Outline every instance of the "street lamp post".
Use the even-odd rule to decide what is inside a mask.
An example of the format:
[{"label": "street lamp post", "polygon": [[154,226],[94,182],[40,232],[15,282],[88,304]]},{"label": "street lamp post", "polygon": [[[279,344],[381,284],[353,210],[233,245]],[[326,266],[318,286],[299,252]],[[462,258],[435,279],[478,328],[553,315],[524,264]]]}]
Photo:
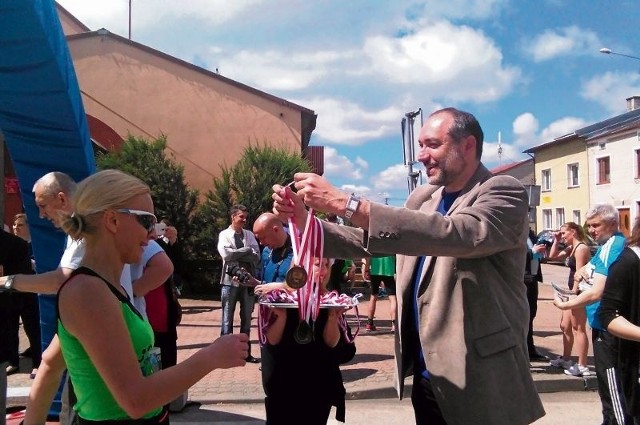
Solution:
[{"label": "street lamp post", "polygon": [[608,48],[601,48],[599,51],[604,54],[614,55],[621,56],[638,60],[640,60],[640,57],[615,52]]}]

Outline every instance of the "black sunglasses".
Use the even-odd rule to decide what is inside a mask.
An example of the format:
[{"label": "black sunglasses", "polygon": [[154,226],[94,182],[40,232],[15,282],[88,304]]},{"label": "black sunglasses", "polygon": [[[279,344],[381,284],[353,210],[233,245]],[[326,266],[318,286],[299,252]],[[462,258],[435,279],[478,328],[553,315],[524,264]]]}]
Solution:
[{"label": "black sunglasses", "polygon": [[134,216],[139,224],[148,232],[152,232],[155,228],[155,224],[157,223],[157,219],[155,215],[149,212],[141,210],[123,208],[121,209],[117,209],[116,212],[123,213]]}]

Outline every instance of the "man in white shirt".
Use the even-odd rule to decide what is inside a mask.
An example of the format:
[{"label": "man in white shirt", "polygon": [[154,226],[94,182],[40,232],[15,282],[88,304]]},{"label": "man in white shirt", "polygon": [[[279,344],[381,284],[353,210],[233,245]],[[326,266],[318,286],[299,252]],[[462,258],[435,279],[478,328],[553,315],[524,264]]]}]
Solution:
[{"label": "man in white shirt", "polygon": [[[222,312],[221,335],[233,333],[233,323],[236,303],[240,302],[240,317],[241,321],[240,332],[250,335],[251,318],[255,301],[255,297],[252,290],[246,286],[241,286],[239,280],[233,278],[233,270],[243,269],[255,276],[257,266],[260,260],[259,246],[255,237],[251,231],[244,229],[248,216],[248,209],[242,205],[234,205],[230,210],[231,225],[219,234],[217,248],[223,262],[221,281],[221,292]],[[251,355],[249,345],[249,353],[246,362],[256,363],[260,361]]]}]

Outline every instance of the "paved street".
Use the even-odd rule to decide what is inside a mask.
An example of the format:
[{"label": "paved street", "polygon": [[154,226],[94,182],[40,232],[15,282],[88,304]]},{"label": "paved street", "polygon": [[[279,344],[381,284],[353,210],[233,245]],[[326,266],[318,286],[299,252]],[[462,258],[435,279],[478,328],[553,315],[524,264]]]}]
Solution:
[{"label": "paved street", "polygon": [[[535,422],[534,425],[557,425],[594,424],[599,423],[600,415],[600,404],[596,391],[581,391],[579,392],[543,393],[541,397],[547,413],[546,416]],[[260,403],[249,404],[207,405],[192,405],[187,407],[183,413],[173,415],[171,419],[172,423],[189,424],[208,423],[242,425],[255,425],[264,423],[264,406]],[[413,411],[410,400],[380,399],[376,400],[348,400],[346,408],[346,424],[353,425],[373,425],[377,424],[394,425],[404,425],[414,423]],[[334,425],[341,424],[332,417],[327,424]]]}]

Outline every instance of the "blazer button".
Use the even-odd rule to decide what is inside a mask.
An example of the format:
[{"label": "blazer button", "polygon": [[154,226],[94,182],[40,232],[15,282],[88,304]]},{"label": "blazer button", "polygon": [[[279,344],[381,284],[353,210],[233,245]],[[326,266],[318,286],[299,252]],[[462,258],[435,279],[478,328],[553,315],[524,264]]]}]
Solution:
[{"label": "blazer button", "polygon": [[390,237],[390,233],[389,232],[385,232],[385,238],[389,238]]},{"label": "blazer button", "polygon": [[385,236],[384,232],[380,231],[379,233],[379,237],[382,238]]}]

